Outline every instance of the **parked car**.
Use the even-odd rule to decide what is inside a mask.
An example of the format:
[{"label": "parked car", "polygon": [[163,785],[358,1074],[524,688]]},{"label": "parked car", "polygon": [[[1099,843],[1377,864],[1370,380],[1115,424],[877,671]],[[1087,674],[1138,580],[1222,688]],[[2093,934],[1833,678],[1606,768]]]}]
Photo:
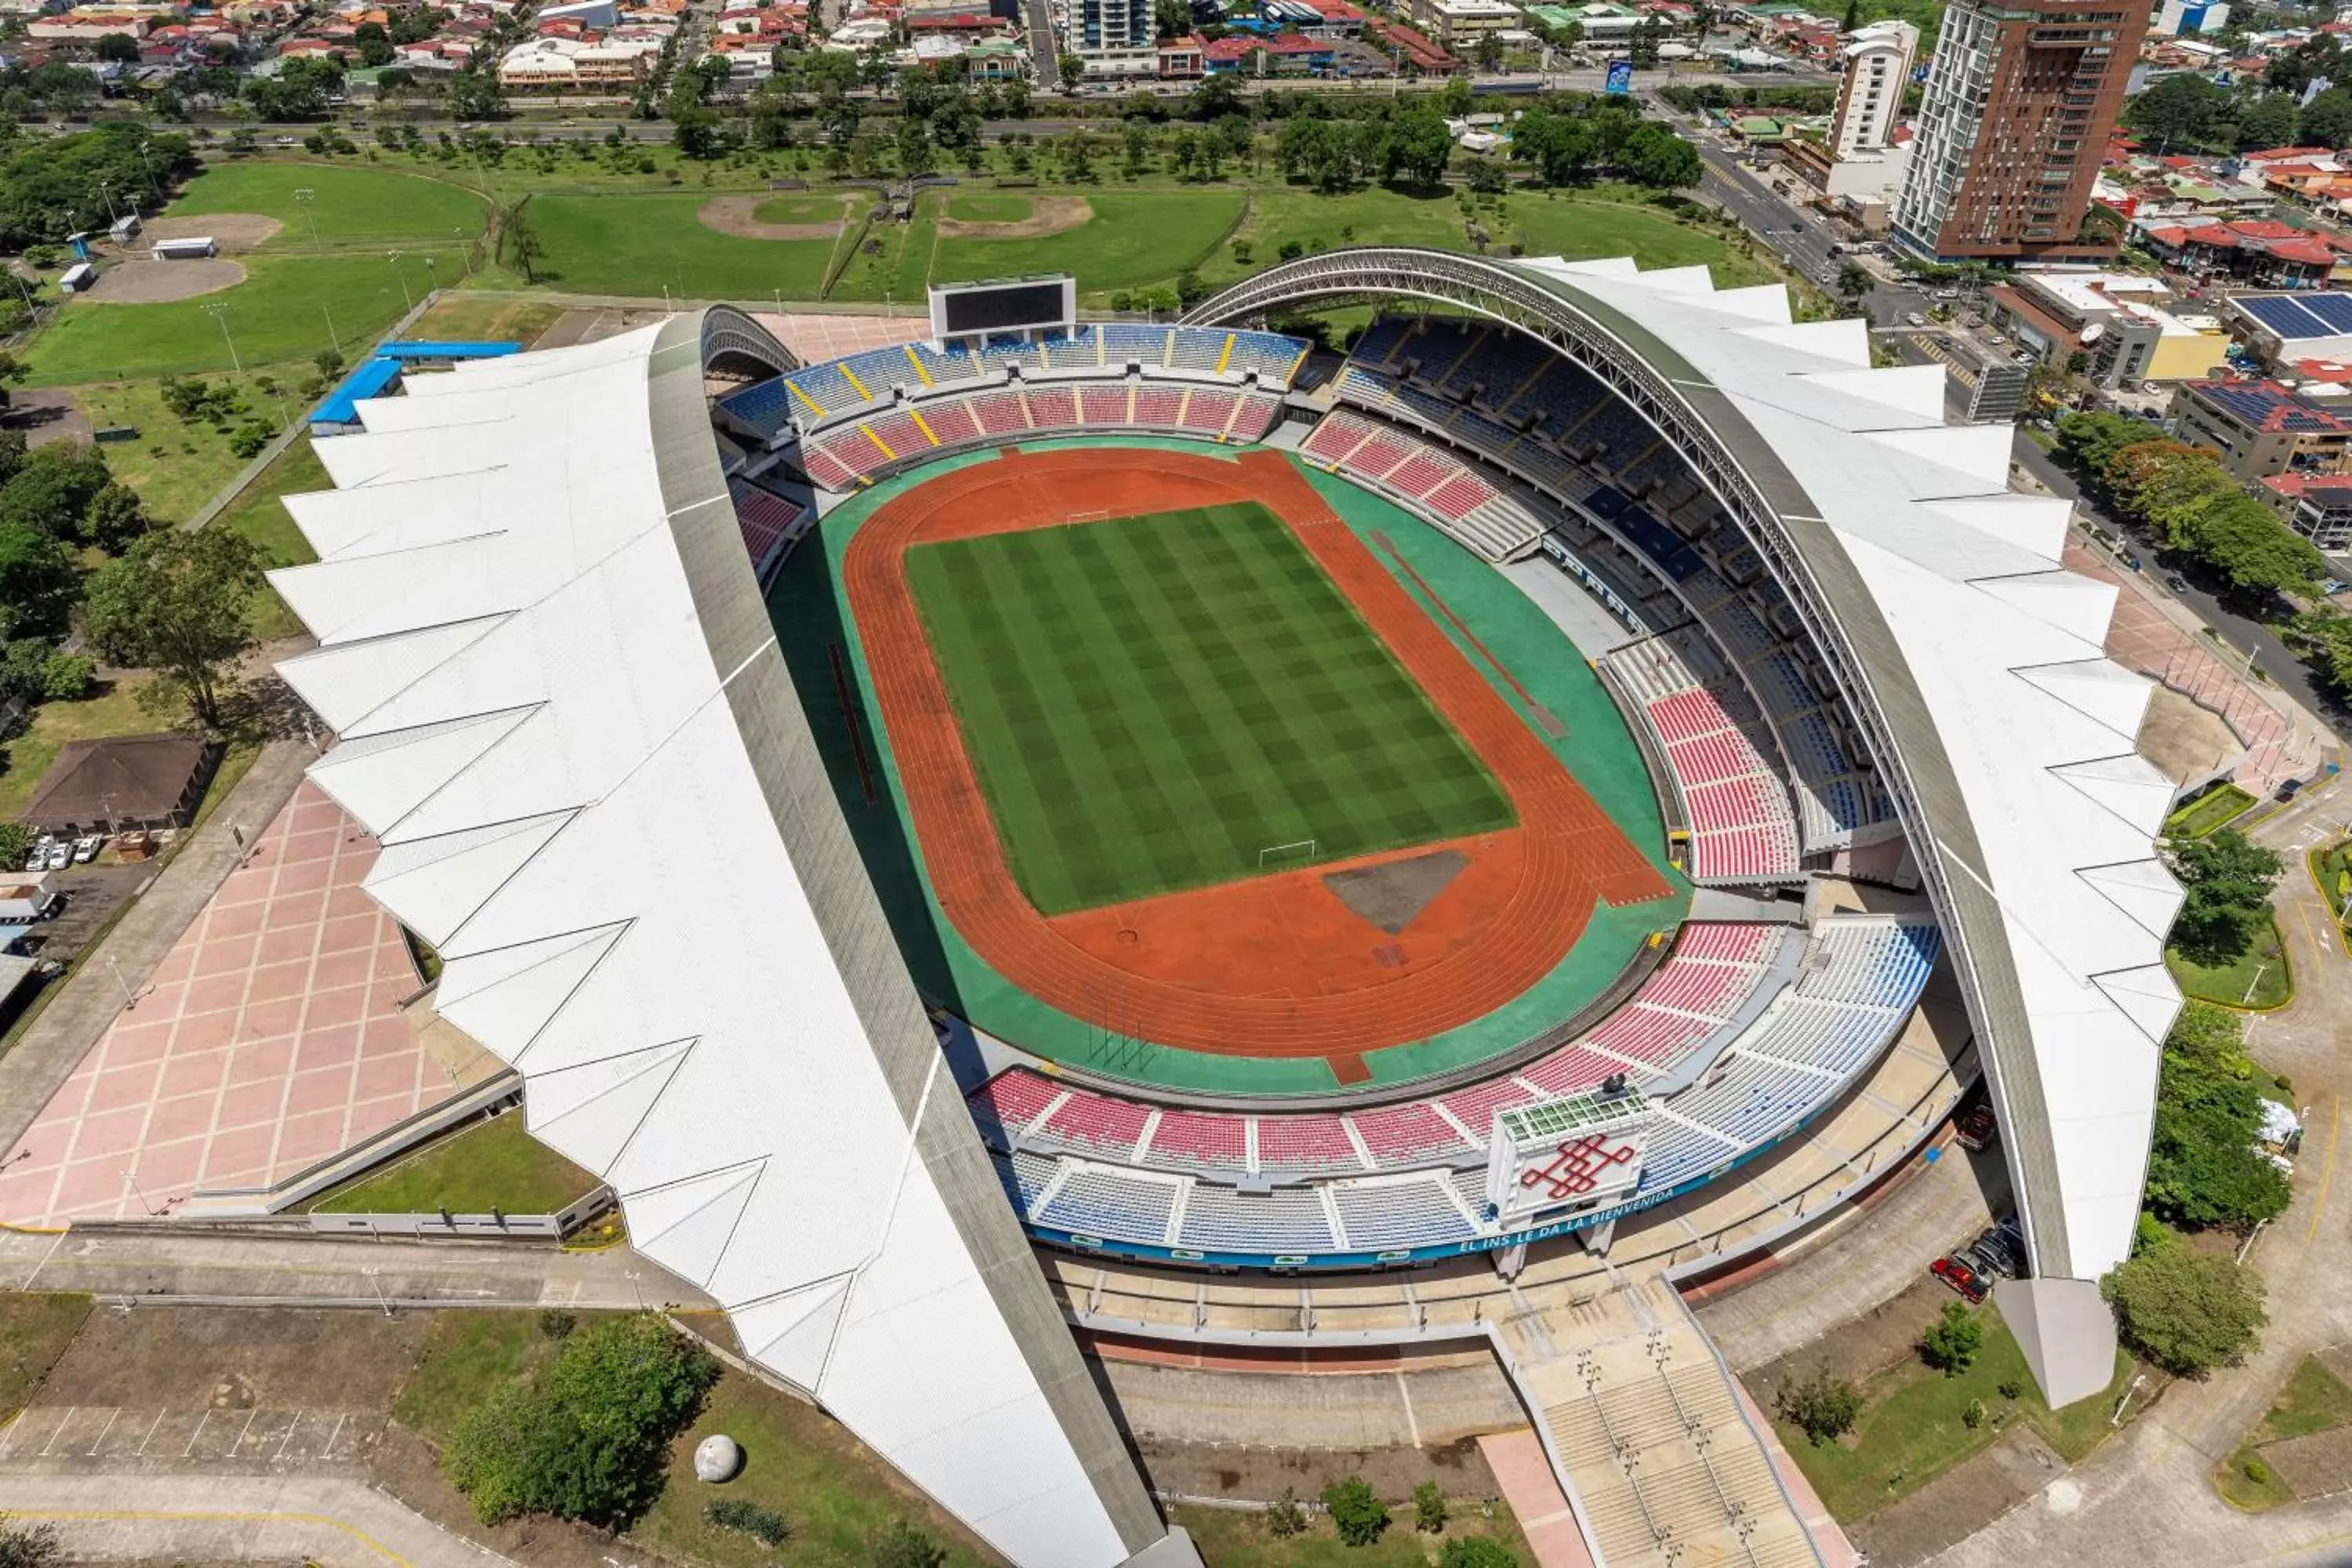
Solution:
[{"label": "parked car", "polygon": [[1963,1148],[1974,1152],[1985,1149],[1997,1140],[1997,1125],[1994,1112],[1989,1104],[1979,1103],[1960,1112],[1954,1121],[1956,1138]]},{"label": "parked car", "polygon": [[1907,312],[1905,318],[1906,324],[1914,328],[1922,328],[1927,324],[1926,318],[1923,313],[1916,311]]},{"label": "parked car", "polygon": [[2189,591],[2189,584],[2179,573],[2166,573],[2162,580],[2165,587],[2169,591],[2176,594],[2184,594]]},{"label": "parked car", "polygon": [[1980,1273],[2009,1278],[2021,1278],[2024,1272],[2025,1251],[2021,1231],[2013,1219],[2005,1219],[1988,1228],[1957,1257],[1976,1266],[1981,1259]]},{"label": "parked car", "polygon": [[72,858],[75,864],[87,864],[94,860],[106,843],[106,836],[102,834],[89,834],[74,841]]},{"label": "parked car", "polygon": [[1990,1284],[1984,1278],[1966,1264],[1952,1257],[1943,1257],[1931,1263],[1931,1273],[1958,1293],[1971,1305],[1981,1303],[1990,1293]]},{"label": "parked car", "polygon": [[73,851],[70,842],[64,840],[57,840],[50,845],[44,862],[38,868],[44,870],[62,870],[71,864]]}]

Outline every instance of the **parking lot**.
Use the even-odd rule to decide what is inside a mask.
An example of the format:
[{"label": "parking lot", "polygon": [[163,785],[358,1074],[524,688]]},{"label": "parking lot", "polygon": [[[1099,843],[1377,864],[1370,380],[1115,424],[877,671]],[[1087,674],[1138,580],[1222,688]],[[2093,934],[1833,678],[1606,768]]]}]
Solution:
[{"label": "parking lot", "polygon": [[354,1467],[380,1438],[386,1420],[383,1413],[329,1408],[266,1409],[36,1405],[21,1413],[0,1432],[0,1471],[121,1470],[128,1468],[194,1468],[244,1474],[305,1468]]}]

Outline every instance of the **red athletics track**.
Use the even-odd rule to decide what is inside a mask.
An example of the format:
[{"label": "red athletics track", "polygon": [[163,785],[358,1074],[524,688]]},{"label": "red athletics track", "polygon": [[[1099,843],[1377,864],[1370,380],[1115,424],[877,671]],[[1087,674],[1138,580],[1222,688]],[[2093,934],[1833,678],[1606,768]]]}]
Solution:
[{"label": "red athletics track", "polygon": [[[856,532],[844,561],[846,588],[931,883],[957,931],[1011,983],[1076,1017],[1114,1016],[1121,1031],[1163,1044],[1221,1054],[1331,1058],[1344,1079],[1362,1076],[1358,1053],[1436,1036],[1501,1008],[1539,982],[1574,946],[1597,900],[1622,905],[1666,896],[1666,882],[1282,455],[1261,450],[1234,460],[1160,449],[1068,448],[1014,453],[942,475],[880,507]],[[1253,500],[1280,515],[1493,773],[1517,809],[1519,827],[1441,846],[1468,852],[1472,865],[1396,939],[1348,912],[1319,881],[1333,869],[1397,858],[1376,856],[1048,920],[1029,904],[1009,869],[901,567],[903,552],[913,543],[1065,524],[1075,512],[1121,517]]]}]

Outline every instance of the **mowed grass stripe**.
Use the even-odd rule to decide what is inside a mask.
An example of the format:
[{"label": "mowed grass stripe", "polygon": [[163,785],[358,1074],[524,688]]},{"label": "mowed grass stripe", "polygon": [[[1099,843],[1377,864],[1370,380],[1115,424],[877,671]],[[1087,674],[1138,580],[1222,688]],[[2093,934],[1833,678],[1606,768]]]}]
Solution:
[{"label": "mowed grass stripe", "polygon": [[[904,567],[1013,873],[1035,907],[1050,915],[1510,826],[1514,811],[1492,776],[1285,525],[1264,508],[1244,504],[915,545]],[[1261,868],[1261,850],[1308,839],[1316,849]]]}]

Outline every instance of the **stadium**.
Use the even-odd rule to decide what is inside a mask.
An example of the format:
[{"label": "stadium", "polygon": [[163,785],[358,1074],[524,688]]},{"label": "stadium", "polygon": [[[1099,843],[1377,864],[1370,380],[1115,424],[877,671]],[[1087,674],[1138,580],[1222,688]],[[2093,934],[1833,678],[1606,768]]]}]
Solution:
[{"label": "stadium", "polygon": [[[368,890],[444,956],[441,1013],[523,1073],[531,1131],[614,1185],[638,1249],[726,1305],[747,1355],[806,1391],[1015,1562],[1102,1564],[1173,1548],[1070,1334],[1266,1346],[1485,1339],[1509,1370],[1595,1561],[1825,1559],[1673,1289],[1803,1232],[1908,1156],[1982,1076],[2034,1268],[2004,1306],[2053,1404],[2105,1387],[2113,1338],[2093,1281],[2128,1250],[2163,1035],[2179,1003],[2159,948],[2180,895],[2150,847],[2172,790],[2134,751],[2147,687],[2100,653],[2113,589],[2062,569],[2066,503],[2008,492],[2006,431],[1942,426],[1939,370],[1873,368],[1860,321],[1796,322],[1779,287],[1716,290],[1705,272],[1374,248],[1326,252],[1265,270],[1171,325],[1080,324],[1066,279],[934,289],[930,338],[806,365],[744,314],[718,307],[604,342],[469,367],[357,406],[364,432],[319,447],[337,489],[288,502],[320,559],[273,577],[320,644],[281,671],[341,738],[311,775],[384,844]],[[1372,306],[1345,354],[1263,327],[1298,307]],[[1627,1421],[1664,1401],[1646,1491]],[[1669,1499],[1656,1480],[1676,1447],[1704,1488]],[[1580,1345],[1523,1320],[1573,1300]]]}]

